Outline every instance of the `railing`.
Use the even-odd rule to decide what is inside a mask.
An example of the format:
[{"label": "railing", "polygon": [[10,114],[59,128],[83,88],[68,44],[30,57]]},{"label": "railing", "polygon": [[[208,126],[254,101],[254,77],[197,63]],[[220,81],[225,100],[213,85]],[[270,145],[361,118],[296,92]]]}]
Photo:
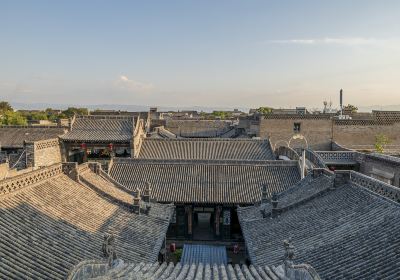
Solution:
[{"label": "railing", "polygon": [[400,203],[400,188],[398,188],[383,182],[371,177],[365,175],[354,171],[350,171],[350,182],[351,182],[359,186],[365,187],[366,188],[389,199],[394,201]]},{"label": "railing", "polygon": [[327,167],[322,157],[320,156],[315,152],[309,149],[305,149],[305,157],[318,168],[327,168]]},{"label": "railing", "polygon": [[325,161],[356,161],[356,152],[352,151],[316,151],[317,154]]},{"label": "railing", "polygon": [[42,181],[62,173],[63,172],[61,164],[56,164],[48,167],[43,168],[27,173],[8,179],[6,179],[0,182],[0,194],[6,194],[22,188]]}]

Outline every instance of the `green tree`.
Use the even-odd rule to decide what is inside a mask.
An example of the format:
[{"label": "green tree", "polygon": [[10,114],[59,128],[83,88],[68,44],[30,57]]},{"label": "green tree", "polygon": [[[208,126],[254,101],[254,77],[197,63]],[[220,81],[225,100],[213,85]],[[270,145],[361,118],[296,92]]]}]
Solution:
[{"label": "green tree", "polygon": [[8,111],[13,111],[13,109],[11,105],[10,106],[9,102],[4,101],[0,101],[0,114],[2,114]]},{"label": "green tree", "polygon": [[376,141],[375,142],[375,150],[379,153],[383,153],[384,151],[385,145],[389,144],[390,143],[390,139],[385,135],[383,134],[379,134],[375,136]]},{"label": "green tree", "polygon": [[358,111],[358,107],[355,106],[351,104],[349,104],[342,109],[345,111],[350,111],[352,113],[356,113]]},{"label": "green tree", "polygon": [[273,110],[273,108],[269,107],[259,107],[257,110],[257,112],[262,113],[260,114],[266,115],[271,114]]},{"label": "green tree", "polygon": [[44,112],[32,112],[34,113],[30,114],[28,118],[31,120],[46,120],[48,119],[48,115]]},{"label": "green tree", "polygon": [[224,111],[213,111],[212,116],[216,117],[214,118],[226,119],[231,117],[232,116],[231,113]]},{"label": "green tree", "polygon": [[8,111],[4,113],[4,114],[1,121],[3,125],[27,125],[27,119],[20,113],[18,112]]},{"label": "green tree", "polygon": [[88,110],[87,108],[83,108],[69,107],[68,109],[63,111],[62,113],[66,116],[68,117],[72,117],[74,114],[79,115],[88,115]]}]

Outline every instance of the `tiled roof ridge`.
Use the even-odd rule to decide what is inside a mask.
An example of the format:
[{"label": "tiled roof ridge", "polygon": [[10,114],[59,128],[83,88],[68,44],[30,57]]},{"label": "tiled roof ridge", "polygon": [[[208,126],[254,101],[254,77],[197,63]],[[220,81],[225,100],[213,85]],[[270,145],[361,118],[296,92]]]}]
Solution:
[{"label": "tiled roof ridge", "polygon": [[127,115],[76,115],[76,119],[119,119],[124,120],[129,119],[127,120],[136,119],[138,118],[133,116]]},{"label": "tiled roof ridge", "polygon": [[[156,260],[169,225],[169,221],[157,219],[153,216],[139,215],[113,205],[102,196],[65,175],[61,174],[49,180],[43,181],[38,187],[27,188],[20,194],[1,199],[0,240],[1,255],[0,274],[0,279],[24,279],[28,278],[43,279],[64,279],[70,268],[83,259],[97,257],[100,251],[97,245],[101,242],[103,233],[115,233],[120,250],[118,252],[123,258],[133,262],[152,262]],[[160,205],[151,208],[163,216],[172,214],[172,209]]]},{"label": "tiled roof ridge", "polygon": [[268,143],[270,141],[267,139],[256,139],[236,138],[223,138],[217,137],[215,138],[167,138],[163,139],[155,138],[147,138],[143,141],[172,141],[170,142],[177,141],[183,141],[188,142],[192,141],[194,142],[198,141],[202,141],[213,142],[211,141],[219,142],[230,141],[234,142],[234,141],[238,142],[242,141],[243,142],[264,142]]},{"label": "tiled roof ridge", "polygon": [[389,155],[377,153],[372,153],[370,154],[366,154],[367,159],[368,158],[372,158],[381,160],[392,163],[400,164],[400,158]]},{"label": "tiled roof ridge", "polygon": [[[125,208],[132,211],[133,197],[137,195],[137,193],[127,188],[121,189],[118,185],[106,178],[96,173],[89,169],[79,174],[79,183],[90,188],[91,189],[109,202]],[[154,215],[150,214],[151,217],[164,221],[166,220],[170,221],[172,217],[172,213],[166,217],[161,217]],[[163,206],[169,209],[173,209],[175,207],[173,205],[163,204]],[[154,202],[149,202],[147,205],[154,206]],[[103,186],[100,185],[102,178],[104,181]],[[105,184],[109,183],[110,185],[104,187],[104,182]],[[94,180],[98,180],[96,181],[90,180],[90,175]],[[115,187],[115,190],[111,189]]]},{"label": "tiled roof ridge", "polygon": [[388,201],[400,207],[400,188],[391,185],[379,180],[355,171],[349,171],[349,177],[348,182],[369,192],[371,192],[376,196],[380,198]]},{"label": "tiled roof ridge", "polygon": [[[299,200],[289,204],[281,208],[279,208],[280,213],[282,213],[294,208],[299,207],[297,206],[303,205],[308,202],[319,196],[320,196],[326,193],[326,192],[333,191],[336,189],[331,186],[329,186],[311,195],[305,197]],[[325,175],[320,175],[323,176],[327,176]]]},{"label": "tiled roof ridge", "polygon": [[162,165],[166,164],[179,165],[229,165],[242,166],[246,165],[257,166],[288,166],[292,167],[298,165],[298,161],[292,160],[285,161],[271,160],[241,160],[211,159],[213,160],[184,159],[180,160],[176,159],[145,159],[123,158],[113,158],[114,164],[137,164]]},{"label": "tiled roof ridge", "polygon": [[[275,197],[278,203],[278,208],[274,209],[271,202],[271,198],[266,204],[257,204],[253,206],[241,207],[236,208],[238,213],[239,213],[251,210],[255,208],[262,212],[264,216],[260,216],[251,218],[240,218],[241,221],[246,222],[254,221],[271,217],[274,214],[273,211],[277,211],[277,213],[281,214],[288,211],[305,204],[310,201],[319,196],[323,195],[327,192],[335,190],[334,183],[335,175],[321,172],[316,178],[314,174],[309,174],[304,178],[291,187],[276,194]],[[326,181],[328,181],[326,185],[312,193],[306,193],[296,197],[296,193],[300,192],[307,187],[311,187],[316,184],[320,185]],[[281,200],[286,198],[286,202]]]},{"label": "tiled roof ridge", "polygon": [[1,128],[34,128],[32,129],[39,128],[52,128],[57,129],[64,128],[64,127],[56,125],[5,125],[1,124],[0,127]]},{"label": "tiled roof ridge", "polygon": [[98,280],[111,279],[114,277],[124,279],[166,279],[170,280],[179,279],[194,279],[198,280],[209,279],[220,280],[218,279],[231,280],[237,279],[244,280],[278,280],[297,279],[320,280],[319,276],[315,269],[310,265],[306,264],[295,264],[291,261],[282,264],[278,266],[271,265],[259,266],[254,265],[224,264],[220,265],[216,264],[203,263],[195,264],[184,264],[179,262],[175,264],[171,262],[155,263],[134,263],[128,262],[126,263],[118,259],[114,267],[109,268],[107,262],[104,258],[103,260],[85,260],[79,263],[72,268],[67,276],[67,280],[100,279]]}]

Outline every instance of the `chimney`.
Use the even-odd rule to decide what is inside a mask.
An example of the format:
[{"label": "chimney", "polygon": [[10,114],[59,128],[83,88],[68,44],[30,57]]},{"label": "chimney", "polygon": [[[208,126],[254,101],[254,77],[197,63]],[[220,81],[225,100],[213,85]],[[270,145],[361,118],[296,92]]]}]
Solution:
[{"label": "chimney", "polygon": [[271,200],[272,208],[271,213],[271,217],[273,218],[277,217],[279,212],[278,205],[278,197],[276,193],[275,192],[272,196]]},{"label": "chimney", "polygon": [[263,185],[262,188],[262,196],[261,203],[263,204],[268,202],[268,198],[267,185]]},{"label": "chimney", "polygon": [[132,209],[133,207],[133,212],[137,214],[140,214],[140,209],[141,195],[141,191],[138,187],[136,190],[136,194],[133,198],[133,204]]},{"label": "chimney", "polygon": [[143,201],[147,203],[151,202],[150,201],[151,195],[151,186],[149,182],[145,182],[146,186],[143,194]]},{"label": "chimney", "polygon": [[343,89],[341,89],[340,92],[340,115],[344,114],[343,113]]}]

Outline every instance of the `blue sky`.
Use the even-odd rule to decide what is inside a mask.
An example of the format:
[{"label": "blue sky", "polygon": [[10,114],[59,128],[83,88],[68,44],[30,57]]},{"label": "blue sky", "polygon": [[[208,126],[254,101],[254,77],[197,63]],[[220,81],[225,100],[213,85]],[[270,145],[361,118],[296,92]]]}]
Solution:
[{"label": "blue sky", "polygon": [[345,89],[345,102],[360,106],[400,104],[400,1],[347,0],[327,1],[247,1],[241,0],[219,1],[39,1],[0,1],[0,99],[29,103],[127,104],[142,105],[255,107],[266,105],[277,107],[292,107],[296,106],[321,107],[323,100],[332,100],[336,106],[340,87]]}]

